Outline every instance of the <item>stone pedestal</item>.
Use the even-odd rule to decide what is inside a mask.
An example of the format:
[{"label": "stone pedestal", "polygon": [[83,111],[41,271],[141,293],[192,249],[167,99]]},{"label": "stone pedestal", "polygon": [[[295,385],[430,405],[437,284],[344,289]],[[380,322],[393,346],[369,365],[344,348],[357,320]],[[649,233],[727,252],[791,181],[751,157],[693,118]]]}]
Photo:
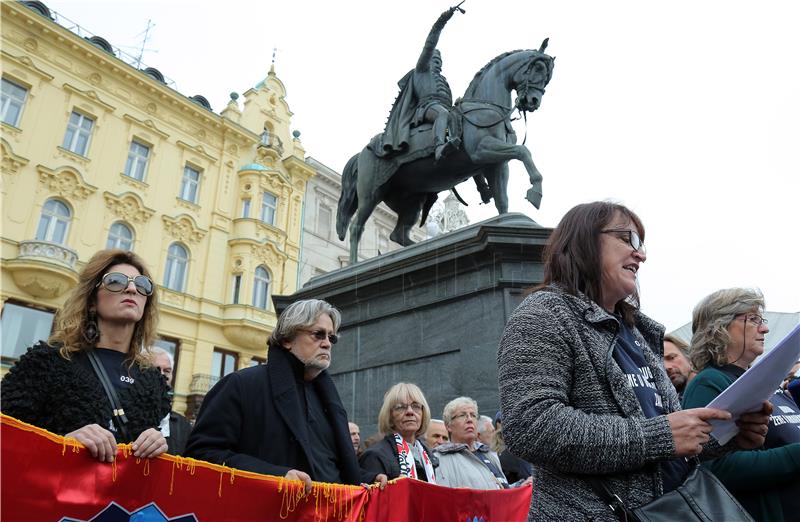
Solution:
[{"label": "stone pedestal", "polygon": [[499,408],[496,355],[500,335],[509,316],[523,298],[525,290],[543,281],[542,251],[552,229],[542,227],[523,214],[505,214],[417,244],[314,278],[294,295],[273,297],[278,313],[296,299],[315,298],[327,300],[341,311],[343,319],[330,370],[350,418],[361,427],[362,439],[376,432],[378,413],[386,390],[395,383],[402,381],[417,383],[426,395],[434,418],[441,418],[444,405],[453,398],[464,395],[474,398],[479,404],[480,413],[493,417]]}]

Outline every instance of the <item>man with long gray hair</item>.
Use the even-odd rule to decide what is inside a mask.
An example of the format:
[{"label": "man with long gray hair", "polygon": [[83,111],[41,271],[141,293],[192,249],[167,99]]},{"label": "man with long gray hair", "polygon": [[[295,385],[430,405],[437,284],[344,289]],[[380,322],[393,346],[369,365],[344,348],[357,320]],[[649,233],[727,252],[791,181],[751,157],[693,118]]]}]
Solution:
[{"label": "man with long gray hair", "polygon": [[217,383],[205,397],[186,451],[187,456],[244,470],[303,481],[307,495],[311,491],[312,481],[351,484],[378,482],[385,486],[386,475],[364,472],[358,465],[348,429],[347,414],[327,369],[331,362],[332,348],[338,339],[337,332],[341,321],[339,311],[324,300],[311,299],[294,302],[281,315],[268,341],[268,359],[266,364],[248,368],[229,374]]}]

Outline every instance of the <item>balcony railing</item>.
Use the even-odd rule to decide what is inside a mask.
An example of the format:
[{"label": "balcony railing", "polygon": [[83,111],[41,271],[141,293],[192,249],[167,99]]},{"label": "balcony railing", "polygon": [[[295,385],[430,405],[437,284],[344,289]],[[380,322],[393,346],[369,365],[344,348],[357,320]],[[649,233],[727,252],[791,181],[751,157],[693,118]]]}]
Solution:
[{"label": "balcony railing", "polygon": [[204,395],[220,380],[219,376],[208,374],[193,374],[189,394],[199,394]]},{"label": "balcony railing", "polygon": [[21,259],[38,259],[50,262],[55,262],[73,270],[79,255],[75,251],[63,245],[46,241],[32,240],[19,242],[19,253],[18,257]]}]

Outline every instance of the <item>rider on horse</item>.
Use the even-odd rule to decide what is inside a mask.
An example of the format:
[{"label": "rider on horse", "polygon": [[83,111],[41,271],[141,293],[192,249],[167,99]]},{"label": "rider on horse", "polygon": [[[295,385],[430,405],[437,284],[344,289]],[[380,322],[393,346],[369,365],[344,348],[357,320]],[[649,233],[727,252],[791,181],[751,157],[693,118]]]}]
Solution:
[{"label": "rider on horse", "polygon": [[460,144],[460,138],[447,139],[448,118],[453,102],[450,88],[446,79],[441,73],[442,63],[441,54],[436,47],[441,32],[456,10],[464,12],[460,7],[455,6],[441,14],[431,29],[415,68],[410,71],[398,82],[400,92],[393,106],[381,140],[381,146],[374,149],[375,153],[380,156],[406,152],[409,146],[410,129],[424,123],[433,123],[433,130],[436,162],[457,150]]}]

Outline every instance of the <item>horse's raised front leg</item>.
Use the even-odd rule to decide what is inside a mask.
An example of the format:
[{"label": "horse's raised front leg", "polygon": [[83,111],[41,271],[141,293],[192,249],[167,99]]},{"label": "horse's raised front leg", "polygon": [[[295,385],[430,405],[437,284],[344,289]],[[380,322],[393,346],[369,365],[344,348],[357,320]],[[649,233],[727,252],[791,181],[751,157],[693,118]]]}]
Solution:
[{"label": "horse's raised front leg", "polygon": [[470,154],[472,160],[476,163],[493,163],[506,162],[512,159],[516,159],[522,162],[527,170],[532,187],[527,192],[526,198],[538,209],[540,205],[542,196],[542,177],[535,165],[532,159],[530,152],[525,146],[508,143],[502,140],[492,136],[487,136],[480,140],[474,152]]}]

